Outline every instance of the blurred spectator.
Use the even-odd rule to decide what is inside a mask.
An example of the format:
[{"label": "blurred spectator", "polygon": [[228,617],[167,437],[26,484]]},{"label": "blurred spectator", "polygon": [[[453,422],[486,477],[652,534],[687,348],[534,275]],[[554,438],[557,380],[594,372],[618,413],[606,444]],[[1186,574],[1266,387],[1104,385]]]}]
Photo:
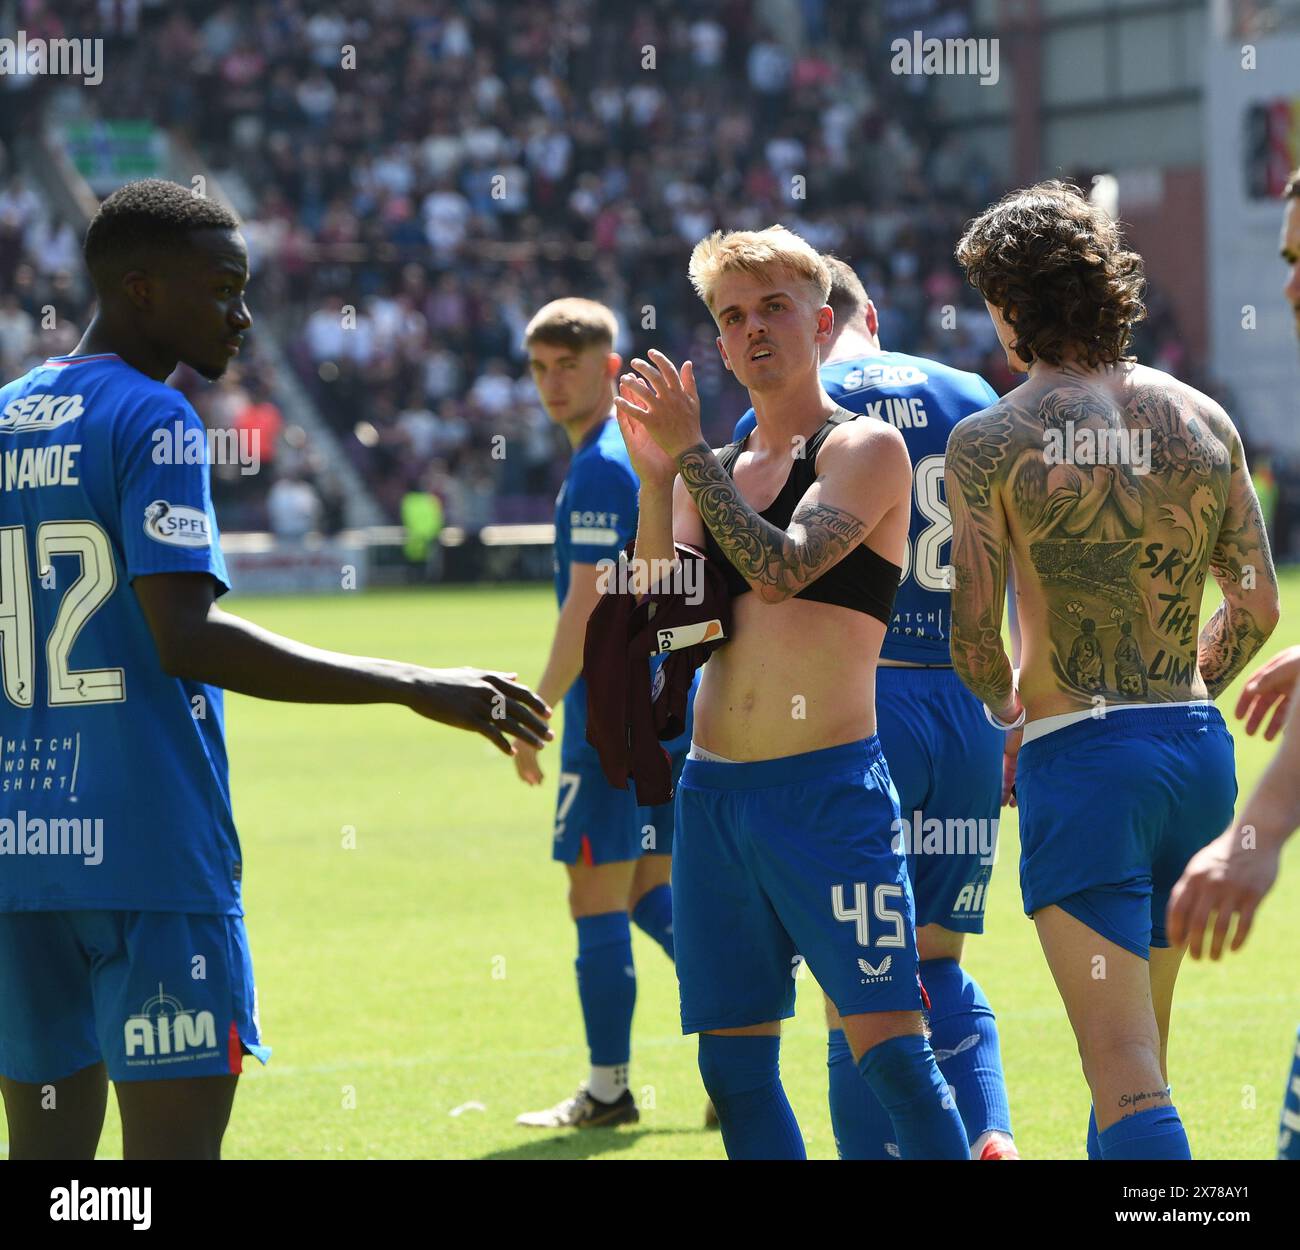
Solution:
[{"label": "blurred spectator", "polygon": [[443,503],[427,484],[407,493],[401,502],[401,518],[405,533],[404,551],[409,564],[428,580],[438,580],[441,575],[441,547],[438,540],[443,526]]},{"label": "blurred spectator", "polygon": [[251,379],[246,396],[246,401],[235,414],[233,425],[235,429],[248,438],[263,472],[275,469],[278,443],[284,424],[280,411],[271,398],[269,388],[259,379]]},{"label": "blurred spectator", "polygon": [[[245,228],[254,265],[253,312],[282,328],[295,369],[390,520],[433,478],[448,522],[472,532],[491,520],[549,520],[563,459],[527,376],[521,329],[539,305],[567,293],[609,302],[625,327],[617,349],[626,357],[654,345],[697,364],[706,438],[724,442],[747,399],[718,359],[713,323],[685,279],[689,246],[715,228],[762,228],[777,220],[854,263],[878,305],[886,345],[980,371],[1000,393],[1015,385],[978,296],[962,282],[951,252],[965,222],[1001,191],[985,161],[942,121],[926,78],[882,72],[887,35],[878,5],[805,0],[657,0],[649,6],[515,0],[226,0],[134,5],[116,23],[115,72],[78,101],[102,117],[145,117],[189,131],[214,169],[236,168],[256,202]],[[19,176],[0,182],[0,345],[9,375],[87,323],[90,310],[71,231]],[[181,370],[181,383],[207,421],[261,432],[263,462],[281,477],[266,495],[271,473],[219,481],[223,524],[267,525],[270,503],[299,518],[315,504],[311,525],[342,524],[341,493],[322,478],[322,458],[301,430],[285,429],[256,358],[256,325],[229,387],[205,388]],[[1135,352],[1157,366],[1191,372],[1168,303],[1153,289]],[[103,27],[100,0],[62,0],[58,21],[81,31]],[[53,304],[58,324],[44,329],[41,309]]]},{"label": "blurred spectator", "polygon": [[345,527],[347,502],[346,494],[338,477],[332,473],[319,474],[316,483],[316,488],[321,504],[320,532],[327,537],[335,536]]},{"label": "blurred spectator", "polygon": [[30,355],[35,342],[35,319],[21,307],[17,294],[10,293],[0,298],[0,364],[7,379],[22,371],[20,366]]},{"label": "blurred spectator", "polygon": [[322,506],[316,491],[307,481],[292,475],[283,475],[277,478],[268,495],[267,507],[271,530],[279,540],[294,543],[301,542],[308,534],[319,530],[322,514]]},{"label": "blurred spectator", "polygon": [[32,223],[27,231],[25,242],[26,249],[31,255],[38,275],[48,278],[59,272],[76,273],[82,266],[80,241],[69,223],[52,213],[48,218],[43,216]]}]

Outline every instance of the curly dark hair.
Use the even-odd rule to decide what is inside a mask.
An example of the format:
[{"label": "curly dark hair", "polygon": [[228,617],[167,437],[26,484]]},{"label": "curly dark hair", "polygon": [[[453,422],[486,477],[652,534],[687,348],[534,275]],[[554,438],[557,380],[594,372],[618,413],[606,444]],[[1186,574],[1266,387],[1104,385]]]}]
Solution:
[{"label": "curly dark hair", "polygon": [[1144,267],[1140,255],[1126,248],[1118,225],[1077,186],[1052,179],[1008,194],[972,221],[956,246],[956,256],[970,282],[990,304],[999,309],[1015,333],[1012,347],[1027,364],[1037,359],[1059,366],[1066,355],[1079,355],[1092,367],[1124,359],[1134,325],[1144,318]]},{"label": "curly dark hair", "polygon": [[88,226],[82,250],[97,289],[103,291],[145,255],[184,248],[192,231],[206,229],[238,230],[240,223],[237,217],[218,202],[196,194],[181,184],[159,179],[146,179],[128,183],[115,191],[101,204]]}]

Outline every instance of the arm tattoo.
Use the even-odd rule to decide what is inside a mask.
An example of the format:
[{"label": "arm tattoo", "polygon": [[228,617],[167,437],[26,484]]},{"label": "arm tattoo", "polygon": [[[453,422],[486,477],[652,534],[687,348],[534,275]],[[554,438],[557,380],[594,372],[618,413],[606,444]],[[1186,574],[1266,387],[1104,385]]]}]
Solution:
[{"label": "arm tattoo", "polygon": [[989,410],[979,426],[963,432],[962,436],[949,442],[947,455],[956,473],[966,500],[973,509],[981,510],[987,508],[999,485],[1013,432],[1013,410],[1006,400],[998,407]]},{"label": "arm tattoo", "polygon": [[707,445],[700,442],[678,457],[678,470],[699,511],[702,520],[728,559],[765,600],[772,603],[796,594],[855,548],[865,534],[862,522],[848,512],[819,503],[798,505],[786,531],[763,519],[742,497],[737,487]]},{"label": "arm tattoo", "polygon": [[1216,577],[1239,585],[1247,570],[1253,570],[1257,581],[1275,582],[1275,573],[1267,537],[1267,531],[1257,498],[1252,492],[1245,504],[1244,516],[1235,525],[1230,517],[1225,519],[1210,557],[1211,570]]},{"label": "arm tattoo", "polygon": [[1217,699],[1267,639],[1272,630],[1263,628],[1242,601],[1252,589],[1277,587],[1265,523],[1256,497],[1243,468],[1234,468],[1226,513],[1209,557],[1209,567],[1223,589],[1224,601],[1199,635],[1198,665],[1211,699]]},{"label": "arm tattoo", "polygon": [[1198,664],[1212,701],[1225,690],[1267,639],[1269,633],[1259,627],[1251,613],[1242,606],[1233,607],[1226,599],[1207,623],[1199,639]]},{"label": "arm tattoo", "polygon": [[954,586],[958,592],[979,585],[981,590],[978,603],[968,601],[958,608],[959,598],[954,594],[951,626],[950,649],[954,669],[965,685],[991,708],[1004,708],[1011,700],[1013,683],[1011,666],[1004,649],[1000,625],[990,604],[982,592],[1000,584],[1005,588],[1006,570],[1004,556],[993,574],[981,567],[979,572],[965,557],[953,552]]},{"label": "arm tattoo", "polygon": [[949,490],[949,504],[955,530],[951,557],[954,579],[951,613],[950,649],[955,672],[975,695],[992,708],[1002,709],[1012,700],[1012,668],[1003,648],[1000,624],[1007,569],[1006,542],[996,525],[994,497],[1003,472],[1011,424],[1004,415],[998,415],[950,440],[947,456],[948,473],[957,490]]}]

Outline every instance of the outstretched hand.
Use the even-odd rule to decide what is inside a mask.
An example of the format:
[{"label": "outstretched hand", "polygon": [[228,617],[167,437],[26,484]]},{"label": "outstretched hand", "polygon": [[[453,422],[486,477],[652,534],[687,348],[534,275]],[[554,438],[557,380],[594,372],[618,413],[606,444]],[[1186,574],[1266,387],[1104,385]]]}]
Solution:
[{"label": "outstretched hand", "polygon": [[532,786],[539,785],[544,778],[539,762],[538,749],[527,743],[521,742],[515,745],[514,756],[514,764],[517,775],[526,784]]},{"label": "outstretched hand", "polygon": [[1200,959],[1212,914],[1215,918],[1208,955],[1213,960],[1219,960],[1234,915],[1237,923],[1228,949],[1235,951],[1241,947],[1249,933],[1259,905],[1277,878],[1280,851],[1274,846],[1257,844],[1253,828],[1233,826],[1194,855],[1170,895],[1166,916],[1168,939],[1174,947],[1188,941],[1193,959]]},{"label": "outstretched hand", "polygon": [[1245,718],[1245,733],[1254,734],[1272,707],[1273,714],[1264,733],[1265,741],[1272,741],[1283,728],[1300,676],[1300,645],[1283,650],[1258,669],[1246,682],[1235,709],[1237,719]]},{"label": "outstretched hand", "polygon": [[421,715],[444,724],[482,734],[508,756],[516,753],[508,736],[539,750],[555,736],[546,723],[552,712],[545,702],[529,688],[516,682],[517,674],[466,668],[418,671],[408,705]]}]

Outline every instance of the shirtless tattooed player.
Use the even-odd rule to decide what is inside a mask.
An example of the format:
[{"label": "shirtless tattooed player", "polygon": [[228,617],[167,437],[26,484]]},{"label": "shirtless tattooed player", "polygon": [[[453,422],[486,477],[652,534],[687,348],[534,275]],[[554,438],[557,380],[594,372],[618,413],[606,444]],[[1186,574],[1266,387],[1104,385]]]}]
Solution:
[{"label": "shirtless tattooed player", "polygon": [[[1188,1141],[1167,1089],[1166,1053],[1172,994],[1183,947],[1170,947],[1164,928],[1166,900],[1189,858],[1230,823],[1236,791],[1232,743],[1214,700],[1268,637],[1278,618],[1278,594],[1264,526],[1235,428],[1217,403],[1175,379],[1124,356],[1132,326],[1141,316],[1142,259],[1125,248],[1115,224],[1074,188],[1051,182],[1009,195],[970,224],[956,251],[969,279],[983,295],[1010,364],[1029,378],[998,403],[958,424],[947,447],[946,477],[954,525],[953,661],[960,676],[1002,724],[1026,727],[1008,738],[1007,785],[1014,776],[1020,812],[1022,892],[1076,1035],[1093,1103],[1088,1155],[1105,1158],[1188,1158]],[[1001,625],[1008,561],[1013,563],[1023,660],[1017,675],[1002,648]],[[1225,602],[1197,634],[1207,574],[1218,580]]]}]

